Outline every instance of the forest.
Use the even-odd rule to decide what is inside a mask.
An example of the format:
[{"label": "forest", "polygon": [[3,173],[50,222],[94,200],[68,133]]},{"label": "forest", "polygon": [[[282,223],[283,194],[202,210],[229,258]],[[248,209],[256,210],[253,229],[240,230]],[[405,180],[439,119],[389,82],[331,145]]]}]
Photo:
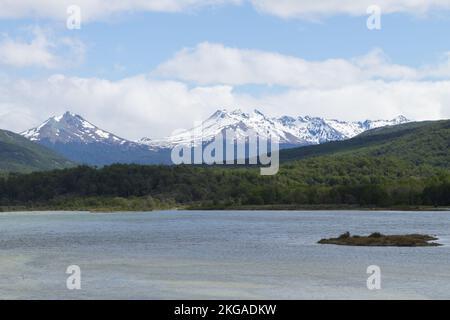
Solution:
[{"label": "forest", "polygon": [[243,166],[140,165],[128,164],[116,164],[99,168],[86,166],[28,173],[9,173],[0,177],[0,205],[4,210],[46,208],[52,209],[147,210],[166,208],[206,208],[211,209],[256,207],[261,206],[293,206],[318,205],[366,207],[373,208],[434,206],[450,206],[450,120],[430,122],[414,123],[370,131],[350,140],[282,151],[280,157],[284,159],[277,176],[260,176],[259,167]]},{"label": "forest", "polygon": [[119,209],[130,206],[126,199],[135,203],[136,209],[174,207],[178,205],[213,208],[222,208],[243,206],[280,205],[316,205],[320,204],[343,205],[354,205],[366,207],[421,206],[450,206],[450,174],[445,170],[423,167],[411,166],[401,161],[390,159],[377,159],[353,158],[345,160],[338,157],[333,161],[326,159],[311,159],[283,165],[279,174],[275,176],[260,176],[257,169],[245,168],[170,166],[112,165],[98,169],[86,166],[60,170],[11,175],[0,180],[0,205],[4,207],[18,206],[31,207],[79,208],[113,207]]}]

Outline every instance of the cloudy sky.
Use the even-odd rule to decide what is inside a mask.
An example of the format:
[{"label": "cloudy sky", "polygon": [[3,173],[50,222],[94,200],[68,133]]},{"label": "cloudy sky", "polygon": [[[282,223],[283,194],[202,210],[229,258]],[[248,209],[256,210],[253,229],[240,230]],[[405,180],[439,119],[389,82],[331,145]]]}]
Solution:
[{"label": "cloudy sky", "polygon": [[[219,108],[251,110],[256,108],[271,116],[288,115],[309,115],[346,120],[387,119],[402,114],[414,120],[450,118],[450,0],[150,0],[0,0],[0,128],[19,132],[37,125],[49,117],[69,110],[79,114],[102,128],[129,139],[162,137],[177,129],[191,127],[194,122],[205,118]],[[376,4],[381,10],[381,30],[368,30],[368,8]],[[81,9],[81,29],[67,28],[68,8],[75,4]]]}]

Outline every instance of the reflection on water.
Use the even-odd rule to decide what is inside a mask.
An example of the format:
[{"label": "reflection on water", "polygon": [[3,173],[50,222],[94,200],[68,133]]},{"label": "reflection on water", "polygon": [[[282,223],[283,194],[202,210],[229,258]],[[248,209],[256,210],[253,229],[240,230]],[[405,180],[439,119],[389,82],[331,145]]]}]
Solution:
[{"label": "reflection on water", "polygon": [[[425,233],[438,236],[441,243],[450,244],[450,212],[363,212],[351,211],[279,212],[270,211],[248,212],[222,211],[218,212],[168,211],[167,212],[98,214],[69,212],[63,213],[0,213],[0,298],[50,299],[95,298],[164,299],[334,299],[357,298],[368,299],[391,298],[450,298],[450,246],[418,248],[382,248],[344,247],[315,244],[319,239],[338,235],[346,231],[358,234],[368,234],[375,231],[391,234],[402,233]],[[66,290],[66,268],[70,265],[79,265],[82,271],[82,290]],[[368,265],[379,265],[382,272],[382,290],[370,292],[366,287]]]}]

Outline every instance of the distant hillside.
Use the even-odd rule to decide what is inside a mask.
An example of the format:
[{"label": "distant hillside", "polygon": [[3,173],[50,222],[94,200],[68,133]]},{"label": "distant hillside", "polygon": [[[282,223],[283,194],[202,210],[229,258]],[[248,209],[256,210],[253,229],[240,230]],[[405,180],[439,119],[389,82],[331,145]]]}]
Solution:
[{"label": "distant hillside", "polygon": [[355,138],[346,141],[282,151],[282,158],[289,161],[282,163],[278,174],[273,176],[261,176],[257,167],[215,166],[150,166],[117,164],[103,167],[99,169],[85,166],[64,170],[17,175],[0,180],[0,206],[26,205],[33,209],[37,207],[45,208],[78,210],[82,208],[119,208],[123,210],[143,210],[162,206],[189,206],[208,209],[227,208],[256,208],[260,206],[281,206],[285,208],[298,208],[302,206],[328,205],[337,208],[344,206],[382,208],[428,206],[450,206],[450,158],[449,154],[450,130],[450,121],[440,121],[415,123],[370,131]]},{"label": "distant hillside", "polygon": [[5,130],[0,130],[0,172],[26,172],[66,168],[74,165],[75,164],[50,150],[19,135]]},{"label": "distant hillside", "polygon": [[342,156],[346,155],[357,156],[366,156],[379,158],[392,157],[409,162],[415,165],[427,165],[444,168],[450,168],[450,120],[444,120],[440,121],[435,121],[417,122],[388,127],[379,128],[367,131],[351,139],[345,141],[331,142],[320,145],[285,150],[281,150],[280,157],[282,161],[298,160],[312,157],[333,155],[334,156]]}]

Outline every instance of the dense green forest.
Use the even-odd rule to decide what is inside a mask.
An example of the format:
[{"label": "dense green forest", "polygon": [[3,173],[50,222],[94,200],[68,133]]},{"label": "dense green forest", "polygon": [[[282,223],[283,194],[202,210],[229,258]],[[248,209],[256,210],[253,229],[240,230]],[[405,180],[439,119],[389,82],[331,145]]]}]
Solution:
[{"label": "dense green forest", "polygon": [[[195,204],[207,207],[221,207],[247,205],[288,204],[342,204],[368,206],[425,205],[450,205],[450,174],[445,170],[413,166],[395,159],[371,159],[360,157],[337,157],[315,159],[284,165],[278,175],[264,177],[259,175],[259,170],[253,169],[202,168],[186,166],[160,166],[114,165],[98,169],[84,166],[70,169],[34,173],[25,175],[12,175],[6,179],[0,180],[1,206],[23,205],[28,206],[44,205],[62,207],[66,205],[72,208],[78,205],[82,207],[107,207],[112,198],[116,202],[113,207],[121,207],[120,203],[121,199],[132,199],[137,202],[148,201],[147,205],[158,207],[169,204],[190,205]],[[146,204],[135,204],[139,209]]]},{"label": "dense green forest", "polygon": [[286,160],[282,165],[278,174],[274,176],[260,176],[258,168],[218,166],[214,167],[172,166],[113,165],[101,168],[83,166],[59,170],[26,174],[12,174],[0,180],[0,205],[4,207],[85,209],[100,208],[115,210],[142,210],[183,206],[191,206],[203,208],[219,208],[270,205],[343,205],[371,207],[418,206],[450,206],[450,172],[449,167],[450,121],[440,121],[414,124],[376,130],[347,141],[283,151],[281,157]]}]

